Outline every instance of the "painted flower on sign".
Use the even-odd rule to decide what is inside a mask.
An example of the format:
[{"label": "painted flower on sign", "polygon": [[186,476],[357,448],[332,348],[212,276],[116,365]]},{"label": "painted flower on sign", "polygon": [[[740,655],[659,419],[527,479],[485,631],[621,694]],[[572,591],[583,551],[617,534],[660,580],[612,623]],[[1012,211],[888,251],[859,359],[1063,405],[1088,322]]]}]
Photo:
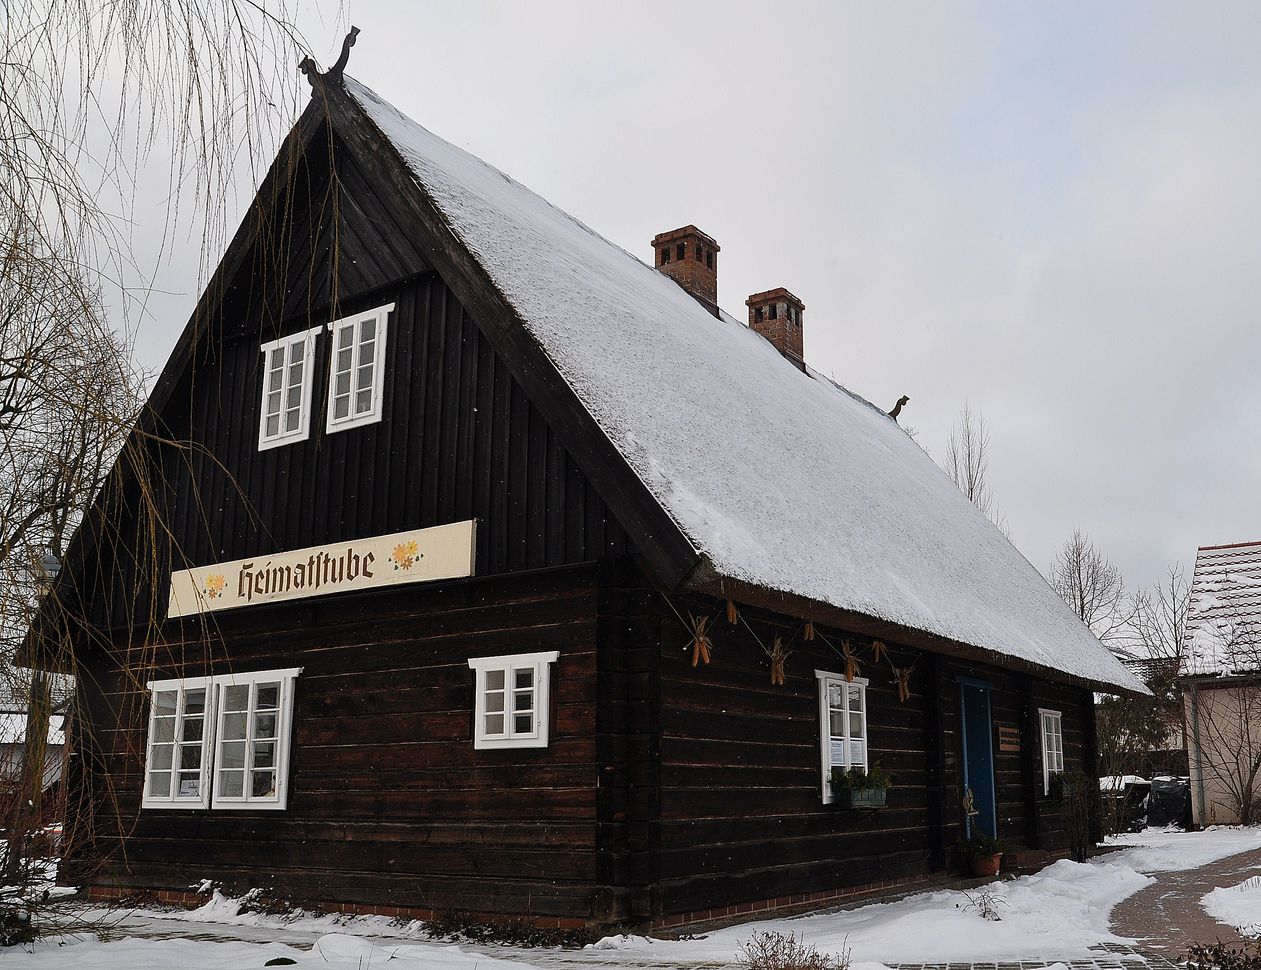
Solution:
[{"label": "painted flower on sign", "polygon": [[227,583],[223,574],[212,574],[207,577],[204,586],[204,591],[207,597],[211,599],[217,599],[222,595]]},{"label": "painted flower on sign", "polygon": [[422,557],[418,550],[418,543],[413,540],[397,544],[393,549],[391,558],[394,570],[410,570]]}]

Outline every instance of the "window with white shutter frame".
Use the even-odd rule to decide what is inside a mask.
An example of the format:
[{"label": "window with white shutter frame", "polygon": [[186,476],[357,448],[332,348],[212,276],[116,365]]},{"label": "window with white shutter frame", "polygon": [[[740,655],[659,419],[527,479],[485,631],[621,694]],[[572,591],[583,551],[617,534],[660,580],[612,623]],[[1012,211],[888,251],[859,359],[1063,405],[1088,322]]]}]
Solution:
[{"label": "window with white shutter frame", "polygon": [[259,434],[259,449],[263,450],[307,439],[309,434],[315,340],[321,328],[315,328],[261,345],[263,357],[263,379]]},{"label": "window with white shutter frame", "polygon": [[843,674],[815,670],[819,687],[822,793],[822,800],[826,805],[834,801],[831,781],[832,767],[861,767],[865,772],[869,767],[866,692],[868,680],[856,677],[848,682]]},{"label": "window with white shutter frame", "polygon": [[216,722],[213,796],[212,807],[218,809],[285,809],[287,802],[288,765],[293,703],[294,681],[300,670],[290,669],[224,675],[215,678],[218,689],[218,706]]},{"label": "window with white shutter frame", "polygon": [[142,808],[283,809],[287,806],[288,769],[295,680],[301,669],[297,668],[150,682],[150,705]]},{"label": "window with white shutter frame", "polygon": [[467,662],[475,674],[474,743],[475,749],[547,747],[549,741],[550,691],[551,665],[558,660],[558,651],[472,659]]},{"label": "window with white shutter frame", "polygon": [[332,358],[330,367],[327,409],[327,432],[335,432],[379,421],[382,415],[384,364],[389,315],[396,306],[392,303],[334,321],[328,325],[332,335]]},{"label": "window with white shutter frame", "polygon": [[158,681],[149,684],[150,697],[145,778],[141,807],[179,809],[204,808],[209,806],[208,750],[213,702],[213,684],[207,677],[198,679]]},{"label": "window with white shutter frame", "polygon": [[1045,709],[1039,709],[1041,729],[1044,795],[1050,794],[1050,776],[1064,772],[1064,760],[1061,712]]}]

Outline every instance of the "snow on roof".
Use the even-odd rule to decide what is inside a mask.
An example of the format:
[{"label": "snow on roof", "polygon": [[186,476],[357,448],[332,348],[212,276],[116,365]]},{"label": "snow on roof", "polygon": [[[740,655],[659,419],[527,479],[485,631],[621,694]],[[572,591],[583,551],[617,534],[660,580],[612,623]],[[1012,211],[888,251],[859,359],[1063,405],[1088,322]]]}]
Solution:
[{"label": "snow on roof", "polygon": [[1228,675],[1261,670],[1261,542],[1202,547],[1198,550],[1190,595],[1181,671],[1182,675]]},{"label": "snow on roof", "polygon": [[583,404],[690,541],[719,575],[926,631],[1095,682],[1142,690],[1141,684],[1073,615],[1028,561],[976,510],[927,455],[881,410],[831,382],[797,370],[762,337],[731,317],[715,318],[671,280],[489,165],[427,131],[348,76],[345,88],[397,150],[464,244],[477,258]]}]

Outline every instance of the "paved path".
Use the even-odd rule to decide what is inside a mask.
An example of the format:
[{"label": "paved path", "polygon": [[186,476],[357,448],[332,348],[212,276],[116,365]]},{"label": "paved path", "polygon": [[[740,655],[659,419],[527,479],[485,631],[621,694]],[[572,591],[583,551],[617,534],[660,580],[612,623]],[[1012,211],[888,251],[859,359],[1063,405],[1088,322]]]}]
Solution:
[{"label": "paved path", "polygon": [[1195,869],[1154,874],[1156,882],[1120,903],[1111,913],[1111,929],[1116,935],[1137,940],[1138,949],[1166,954],[1175,958],[1186,953],[1190,943],[1237,942],[1244,940],[1235,929],[1212,919],[1200,904],[1201,897],[1213,889],[1237,885],[1256,875],[1261,868],[1261,848],[1231,856]]},{"label": "paved path", "polygon": [[1124,945],[1103,944],[1089,949],[1097,952],[1098,956],[1092,959],[1061,960],[1051,957],[1038,960],[1025,960],[1017,962],[992,962],[925,964],[890,964],[891,970],[1043,970],[1059,962],[1072,970],[1182,970],[1181,966],[1158,953],[1141,951]]}]

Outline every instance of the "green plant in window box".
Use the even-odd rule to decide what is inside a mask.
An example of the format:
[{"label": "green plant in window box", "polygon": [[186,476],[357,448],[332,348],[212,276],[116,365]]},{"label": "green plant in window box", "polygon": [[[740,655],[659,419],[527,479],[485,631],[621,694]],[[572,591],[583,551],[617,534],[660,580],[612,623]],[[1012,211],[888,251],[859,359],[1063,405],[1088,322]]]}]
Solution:
[{"label": "green plant in window box", "polygon": [[868,769],[857,766],[848,768],[836,765],[832,768],[831,785],[832,791],[837,803],[847,808],[862,809],[884,808],[887,803],[887,793],[893,782],[892,776],[877,764]]}]

